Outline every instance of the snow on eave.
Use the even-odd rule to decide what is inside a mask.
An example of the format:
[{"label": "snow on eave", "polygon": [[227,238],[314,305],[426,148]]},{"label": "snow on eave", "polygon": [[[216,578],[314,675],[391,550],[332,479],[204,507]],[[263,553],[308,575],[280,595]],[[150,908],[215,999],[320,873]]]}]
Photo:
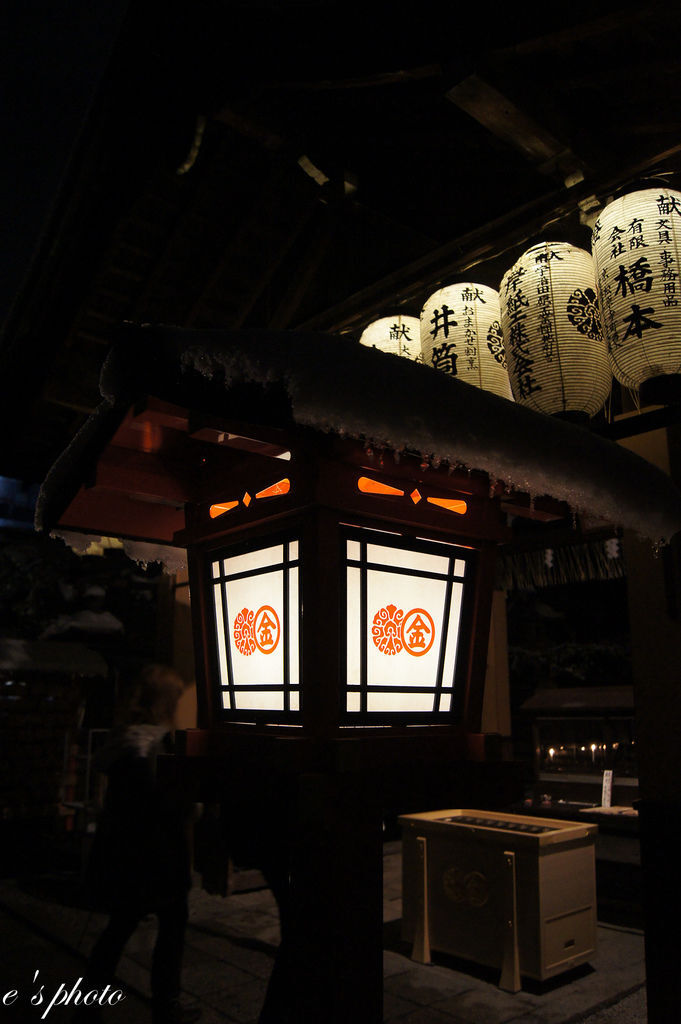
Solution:
[{"label": "snow on eave", "polygon": [[[187,569],[187,558],[186,549],[165,544],[123,538],[119,542],[125,555],[144,569],[153,564],[159,564],[164,574],[175,575]],[[60,540],[77,555],[86,555],[99,544],[104,545],[109,538],[73,530],[54,530],[49,534],[52,538]]]},{"label": "snow on eave", "polygon": [[[169,328],[148,328],[159,361],[169,360],[176,380],[179,366],[188,374],[201,374],[209,384],[229,389],[241,383],[259,383],[266,404],[268,388],[283,387],[289,397],[293,418],[300,425],[370,441],[386,448],[416,450],[423,455],[488,473],[490,477],[536,497],[546,495],[568,502],[575,511],[586,511],[657,541],[669,540],[681,527],[681,494],[666,474],[630,451],[585,429],[533,411],[460,382],[429,367],[331,335],[259,331],[192,331]],[[137,329],[135,349],[142,343]]]},{"label": "snow on eave", "polygon": [[294,423],[313,429],[366,440],[389,449],[418,451],[424,456],[486,472],[493,479],[537,497],[547,495],[657,541],[668,540],[681,529],[681,494],[666,474],[627,449],[579,427],[545,416],[456,380],[432,368],[331,335],[276,331],[197,331],[178,328],[129,326],[124,328],[102,371],[101,390],[109,404],[120,403],[137,391],[174,401],[187,400],[214,408],[217,398],[228,413],[230,391],[244,384],[258,384],[263,401],[251,411],[254,425],[272,409],[273,396],[285,392]]},{"label": "snow on eave", "polygon": [[49,530],[55,526],[83,483],[93,474],[99,456],[118,426],[122,417],[123,408],[104,400],[94,411],[51,467],[41,486],[36,503],[34,518],[34,523],[36,531]]}]

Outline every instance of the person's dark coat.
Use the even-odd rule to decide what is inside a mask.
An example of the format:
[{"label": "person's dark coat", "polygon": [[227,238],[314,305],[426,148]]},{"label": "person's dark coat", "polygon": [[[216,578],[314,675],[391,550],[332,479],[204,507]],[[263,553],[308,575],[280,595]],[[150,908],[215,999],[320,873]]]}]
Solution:
[{"label": "person's dark coat", "polygon": [[167,726],[140,724],[115,731],[97,756],[96,767],[108,776],[106,796],[100,816],[87,870],[87,887],[91,901],[100,908],[111,911],[126,906],[141,908],[150,913],[175,900],[189,889],[191,880],[188,831],[192,808],[176,789],[165,784],[157,769],[157,756],[165,751],[168,738]]}]

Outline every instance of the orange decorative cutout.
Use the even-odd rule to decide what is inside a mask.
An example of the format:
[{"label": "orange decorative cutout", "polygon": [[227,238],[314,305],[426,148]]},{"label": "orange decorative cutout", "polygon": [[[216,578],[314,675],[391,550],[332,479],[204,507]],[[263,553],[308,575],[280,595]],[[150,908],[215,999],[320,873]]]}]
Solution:
[{"label": "orange decorative cutout", "polygon": [[405,491],[367,477],[360,477],[358,480],[358,488],[362,493],[385,495],[404,496]]},{"label": "orange decorative cutout", "polygon": [[372,640],[381,653],[392,656],[404,650],[409,654],[418,657],[425,655],[432,647],[435,636],[435,625],[432,617],[424,608],[414,608],[407,613],[390,603],[375,614],[372,625]]},{"label": "orange decorative cutout", "polygon": [[275,610],[270,606],[261,606],[256,613],[247,608],[242,609],[235,618],[233,628],[233,640],[236,648],[243,656],[249,656],[255,652],[257,648],[262,654],[270,654],[277,648],[281,634],[281,630],[279,618]]},{"label": "orange decorative cutout", "polygon": [[216,518],[230,511],[234,508],[238,506],[239,502],[238,500],[230,502],[215,504],[210,507],[209,513],[211,518]]},{"label": "orange decorative cutout", "polygon": [[285,478],[262,490],[256,494],[256,499],[259,499],[283,495],[289,493],[290,489],[290,479]]},{"label": "orange decorative cutout", "polygon": [[251,504],[252,499],[249,493],[247,492],[246,491],[242,499],[245,506],[247,507]]},{"label": "orange decorative cutout", "polygon": [[398,654],[403,649],[403,642],[401,634],[401,626],[404,612],[391,603],[386,607],[380,609],[374,616],[372,627],[372,640],[381,653],[388,655]]},{"label": "orange decorative cutout", "polygon": [[241,654],[245,656],[249,656],[256,650],[256,643],[254,629],[254,624],[255,618],[254,613],[249,609],[245,608],[237,614],[234,622],[233,631],[233,637],[234,645]]},{"label": "orange decorative cutout", "polygon": [[254,628],[255,643],[260,651],[265,654],[270,654],[275,650],[279,642],[281,631],[279,619],[275,610],[270,606],[262,606],[256,613],[255,617]]},{"label": "orange decorative cutout", "polygon": [[423,656],[429,651],[433,644],[435,635],[435,627],[433,619],[425,609],[417,608],[407,613],[402,622],[401,634],[405,650],[410,654],[416,656]]},{"label": "orange decorative cutout", "polygon": [[462,515],[466,514],[467,510],[467,503],[464,501],[459,499],[455,499],[428,497],[427,502],[452,512]]},{"label": "orange decorative cutout", "polygon": [[418,490],[419,489],[414,489],[410,496],[415,505],[422,499],[422,496]]}]

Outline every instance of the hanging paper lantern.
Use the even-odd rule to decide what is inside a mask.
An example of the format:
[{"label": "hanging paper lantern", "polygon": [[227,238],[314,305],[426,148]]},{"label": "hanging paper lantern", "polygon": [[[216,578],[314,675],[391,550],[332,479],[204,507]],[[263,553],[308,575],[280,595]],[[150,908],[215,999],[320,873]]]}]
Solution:
[{"label": "hanging paper lantern", "polygon": [[681,192],[657,188],[634,192],[615,200],[604,209],[594,227],[592,244],[604,333],[607,341],[613,375],[625,386],[633,389],[642,388],[642,398],[664,400],[678,384],[681,371],[681,283],[679,279],[681,236]]},{"label": "hanging paper lantern", "polygon": [[379,319],[369,324],[360,337],[360,344],[376,348],[382,351],[392,353],[417,361],[421,361],[421,350],[418,318],[411,316],[398,315]]},{"label": "hanging paper lantern", "polygon": [[492,288],[474,283],[457,283],[438,290],[426,302],[421,313],[421,345],[424,362],[452,375],[464,382],[512,400],[500,323],[499,293]]},{"label": "hanging paper lantern", "polygon": [[587,252],[564,242],[547,242],[532,246],[503,276],[500,289],[502,326],[513,393],[517,402],[542,413],[582,418],[592,417],[602,408],[608,397],[612,383],[606,345],[601,331],[592,260]]}]

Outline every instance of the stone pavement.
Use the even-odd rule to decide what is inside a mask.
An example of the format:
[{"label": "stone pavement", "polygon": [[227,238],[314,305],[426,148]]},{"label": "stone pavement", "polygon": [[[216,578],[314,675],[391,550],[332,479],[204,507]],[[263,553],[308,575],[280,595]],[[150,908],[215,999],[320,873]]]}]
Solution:
[{"label": "stone pavement", "polygon": [[[384,1021],[390,1024],[620,1024],[646,1024],[643,934],[634,929],[599,924],[598,952],[592,963],[543,987],[528,981],[516,996],[497,989],[498,973],[443,957],[428,967],[412,962],[400,937],[401,897],[401,859],[399,843],[387,843],[384,859]],[[203,1004],[202,1024],[256,1024],[277,946],[279,932],[276,905],[257,872],[238,872],[236,890],[226,899],[209,895],[196,888],[192,891],[183,983],[186,993]],[[0,879],[0,1024],[60,1024],[71,1019],[73,1008],[49,1004],[61,984],[64,997],[82,975],[85,956],[102,927],[103,917],[58,901],[35,882],[31,887]],[[149,968],[155,928],[152,921],[143,923],[129,943],[119,971],[125,1001],[104,1011],[105,1024],[149,1024]],[[2,1006],[4,994],[16,990],[16,1001]],[[38,994],[43,984],[43,1002],[32,1006],[29,998]]]}]

